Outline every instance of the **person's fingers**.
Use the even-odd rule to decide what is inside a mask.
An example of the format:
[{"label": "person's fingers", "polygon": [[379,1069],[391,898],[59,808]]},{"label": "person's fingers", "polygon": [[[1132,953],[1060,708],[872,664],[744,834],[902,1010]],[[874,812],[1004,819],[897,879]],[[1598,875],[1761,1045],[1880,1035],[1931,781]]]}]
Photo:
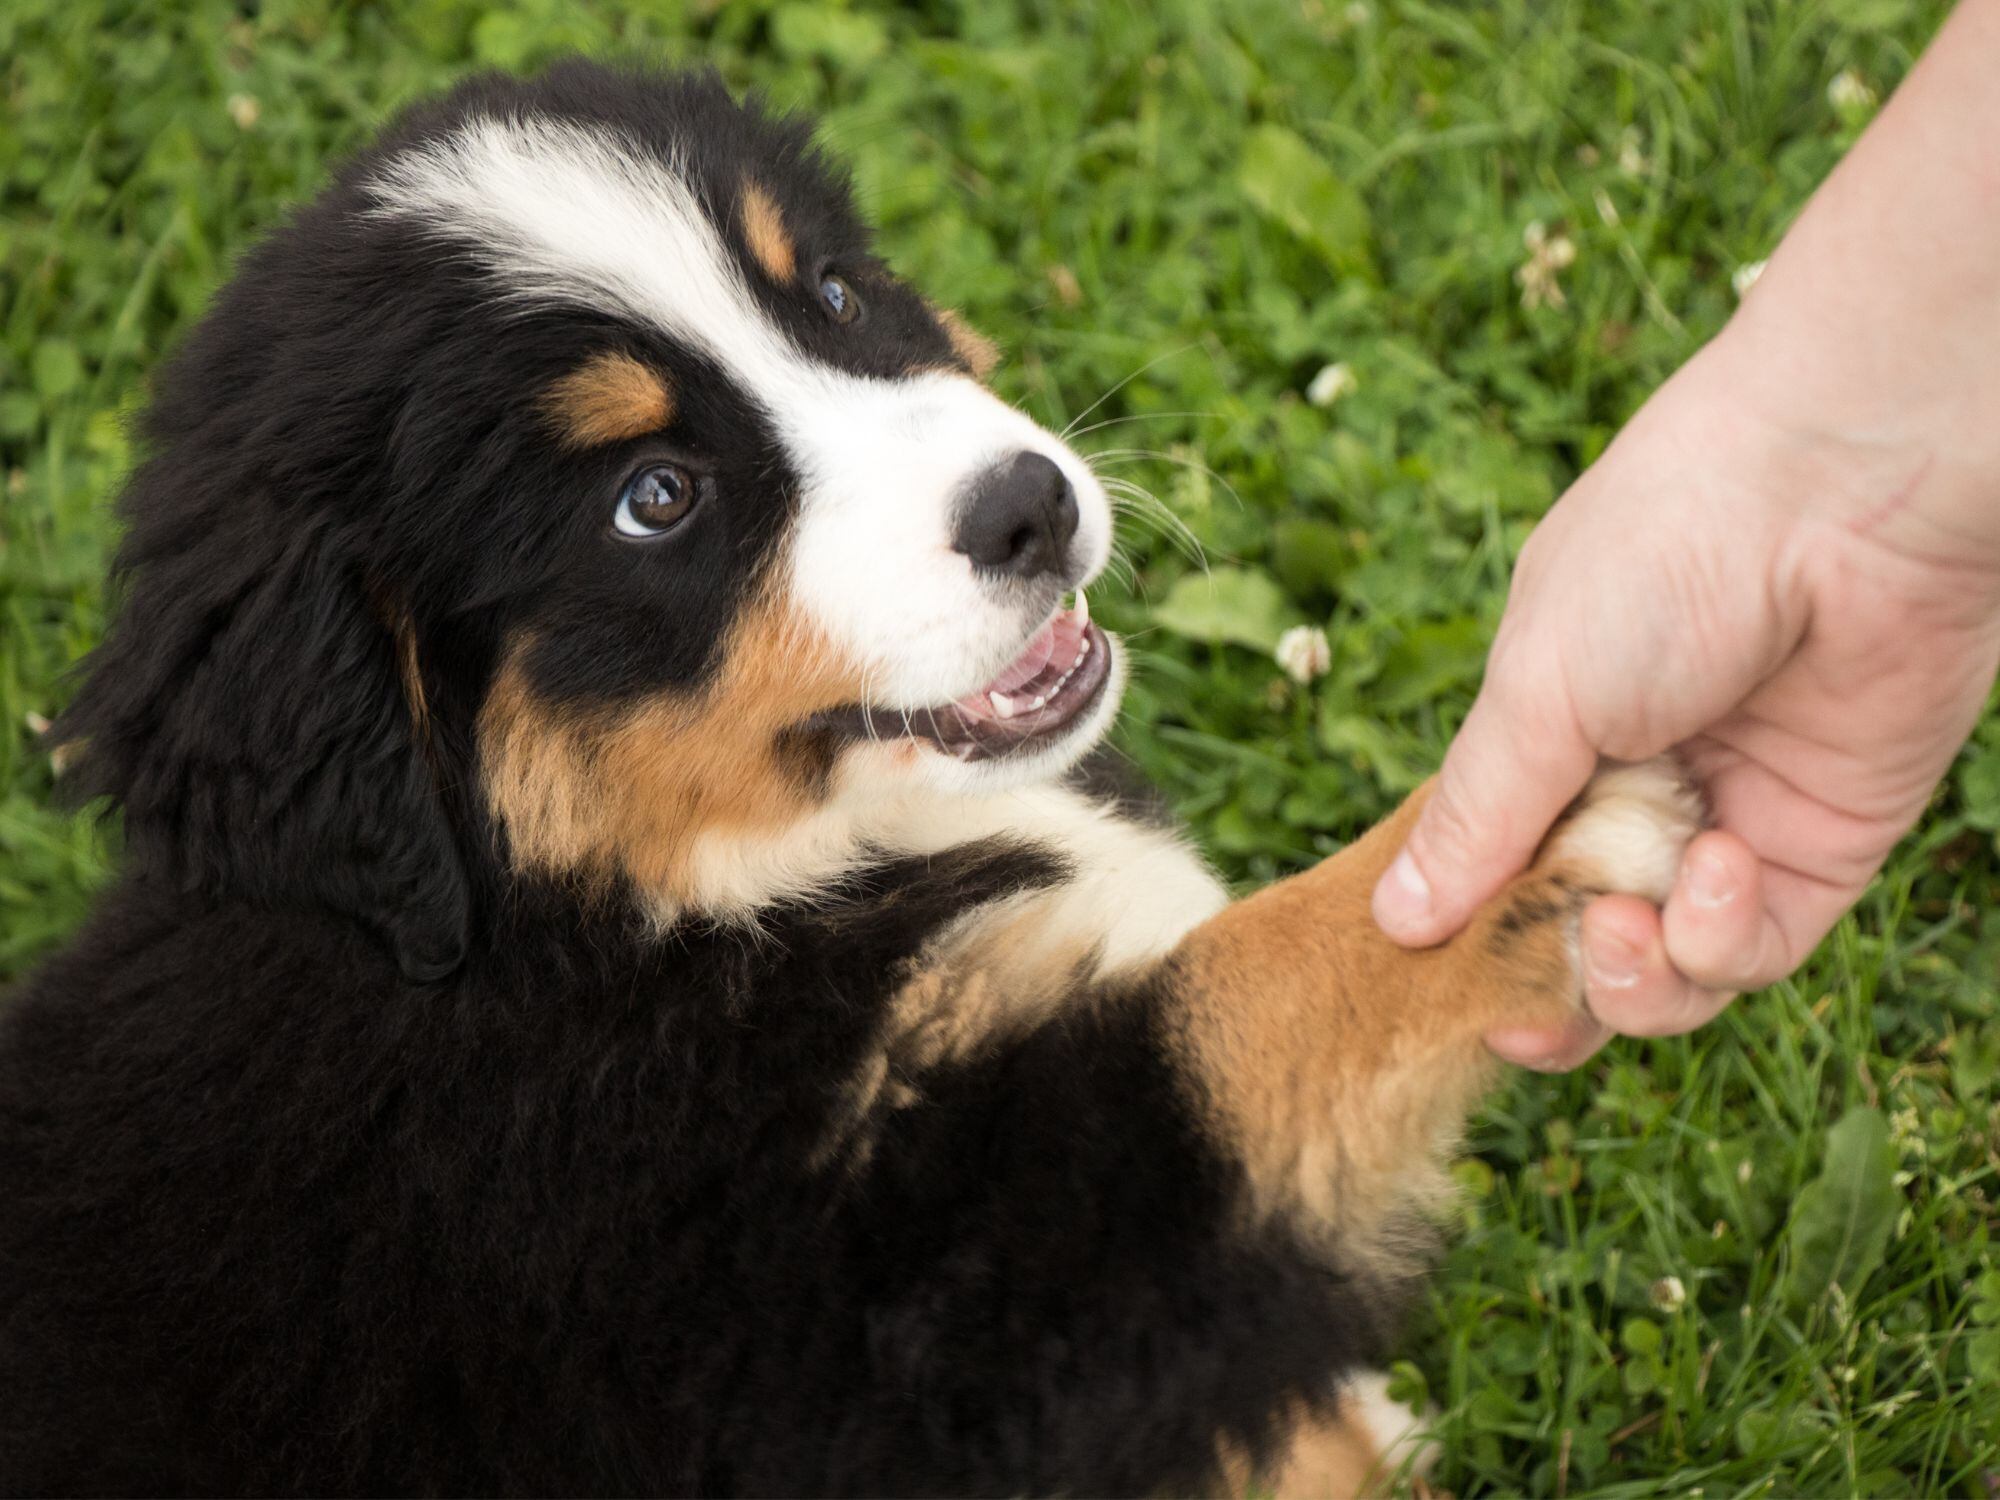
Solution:
[{"label": "person's fingers", "polygon": [[1440,775],[1405,845],[1376,886],[1373,899],[1375,921],[1392,940],[1407,946],[1429,946],[1456,933],[1478,906],[1527,863],[1554,820],[1583,787],[1596,765],[1597,755],[1560,711],[1523,701],[1507,688],[1505,677],[1490,677],[1447,753]]},{"label": "person's fingers", "polygon": [[1499,1028],[1488,1032],[1484,1039],[1488,1048],[1505,1061],[1537,1071],[1554,1073],[1573,1069],[1592,1056],[1608,1041],[1612,1033],[1588,1014],[1580,1014],[1564,1025],[1554,1028]]},{"label": "person's fingers", "polygon": [[1711,991],[1744,991],[1764,987],[1790,972],[1797,963],[1783,928],[1768,908],[1764,868],[1755,851],[1736,834],[1717,829],[1699,835],[1684,854],[1679,877],[1662,915],[1665,951],[1674,969],[1693,985]]},{"label": "person's fingers", "polygon": [[1738,991],[1765,983],[1788,969],[1782,934],[1762,906],[1762,871],[1754,852],[1733,835],[1713,830],[1698,837],[1685,854],[1680,877],[1664,914],[1636,896],[1604,897],[1587,907],[1578,936],[1588,1012],[1560,1029],[1505,1029],[1487,1034],[1487,1045],[1505,1060],[1543,1071],[1565,1071],[1590,1057],[1611,1034],[1663,1037],[1694,1029],[1716,1015]]},{"label": "person's fingers", "polygon": [[1841,893],[1765,867],[1744,840],[1724,830],[1710,830],[1691,842],[1664,913],[1636,896],[1603,896],[1586,909],[1579,934],[1588,1013],[1560,1028],[1495,1030],[1485,1040],[1505,1060],[1544,1071],[1563,1071],[1590,1057],[1612,1033],[1646,1038],[1679,1035],[1709,1022],[1740,992],[1770,984],[1795,968],[1798,955],[1782,921],[1766,908],[1767,896],[1796,908],[1800,921],[1815,923],[1837,906]]},{"label": "person's fingers", "polygon": [[1580,937],[1587,1006],[1594,1017],[1615,1032],[1640,1038],[1679,1035],[1706,1023],[1728,1004],[1734,992],[1714,990],[1695,983],[1677,970],[1668,957],[1660,912],[1640,897],[1614,894],[1596,899],[1584,912]]},{"label": "person's fingers", "polygon": [[1926,784],[1906,797],[1874,798],[1876,805],[1866,814],[1843,809],[1808,791],[1740,747],[1762,748],[1774,762],[1782,756],[1781,742],[1768,739],[1769,731],[1754,723],[1733,723],[1727,731],[1733,743],[1701,745],[1690,758],[1708,798],[1712,827],[1729,830],[1760,855],[1768,872],[1787,870],[1809,872],[1814,884],[1825,886],[1825,899],[1807,903],[1816,908],[1836,909],[1803,945],[1793,950],[1800,957],[1863,890],[1898,839],[1914,822],[1935,783]]},{"label": "person's fingers", "polygon": [[1757,904],[1773,924],[1755,959],[1745,965],[1742,988],[1766,985],[1797,967],[1863,892],[1891,848],[1916,816],[1909,806],[1887,808],[1873,817],[1861,817],[1827,806],[1731,748],[1704,752],[1712,768],[1704,778],[1714,825],[1734,835],[1760,858],[1761,896]]}]

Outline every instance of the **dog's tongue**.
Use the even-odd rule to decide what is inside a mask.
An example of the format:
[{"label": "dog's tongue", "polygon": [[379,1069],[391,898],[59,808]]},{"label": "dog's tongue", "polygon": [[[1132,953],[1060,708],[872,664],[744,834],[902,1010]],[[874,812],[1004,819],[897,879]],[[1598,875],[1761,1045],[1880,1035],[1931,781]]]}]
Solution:
[{"label": "dog's tongue", "polygon": [[1033,637],[1019,657],[983,688],[968,698],[980,697],[992,692],[1010,693],[1028,682],[1042,671],[1055,654],[1058,623],[1067,616],[1058,616]]},{"label": "dog's tongue", "polygon": [[1052,683],[1075,663],[1088,625],[1088,606],[1082,589],[1078,589],[1075,606],[1054,616],[1029,642],[1020,655],[984,687],[956,701],[951,707],[970,720],[988,721],[1013,717],[1007,704],[1019,697],[1024,704],[1035,697],[1038,684],[1045,680]]},{"label": "dog's tongue", "polygon": [[810,721],[834,735],[877,741],[905,738],[926,742],[956,759],[967,762],[1003,756],[1062,733],[1100,696],[1112,673],[1110,639],[1089,619],[1087,599],[1079,588],[1074,606],[1060,613],[1038,630],[1017,657],[984,687],[953,702],[933,708],[874,710],[862,703],[826,710]]}]

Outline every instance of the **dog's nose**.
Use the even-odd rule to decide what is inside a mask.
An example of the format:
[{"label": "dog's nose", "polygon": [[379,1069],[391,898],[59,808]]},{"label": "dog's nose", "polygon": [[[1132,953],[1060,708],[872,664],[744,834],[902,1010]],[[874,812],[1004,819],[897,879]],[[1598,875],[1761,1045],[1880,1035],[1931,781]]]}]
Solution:
[{"label": "dog's nose", "polygon": [[1055,462],[1037,452],[1021,451],[995,463],[973,481],[959,512],[952,545],[980,568],[1023,580],[1060,571],[1079,523],[1078,505],[1071,485]]}]

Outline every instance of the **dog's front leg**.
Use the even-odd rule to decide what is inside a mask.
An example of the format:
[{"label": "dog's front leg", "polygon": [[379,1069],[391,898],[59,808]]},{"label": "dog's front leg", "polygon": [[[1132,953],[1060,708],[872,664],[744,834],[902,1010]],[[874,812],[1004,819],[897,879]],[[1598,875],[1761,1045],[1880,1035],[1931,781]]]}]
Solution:
[{"label": "dog's front leg", "polygon": [[[1598,893],[1629,892],[1664,901],[1686,842],[1699,827],[1699,803],[1671,764],[1656,762],[1601,774],[1534,861],[1449,942],[1421,952],[1402,949],[1383,936],[1369,914],[1371,890],[1407,834],[1426,793],[1419,791],[1389,820],[1322,865],[1230,906],[1189,933],[1153,980],[1173,1049],[1215,1140],[1243,1167],[1250,1218],[1285,1223],[1331,1261],[1393,1282],[1413,1271],[1411,1247],[1445,1179],[1441,1171],[1468,1109],[1496,1070],[1480,1039],[1490,1027],[1555,1023],[1582,1001],[1576,937],[1582,907]],[[1361,1485],[1356,1454],[1380,1456],[1385,1434],[1357,1391],[1329,1416],[1303,1416],[1290,1455],[1262,1480],[1283,1492],[1330,1493]]]},{"label": "dog's front leg", "polygon": [[1582,907],[1597,894],[1622,890],[1664,901],[1686,842],[1699,827],[1699,803],[1670,764],[1658,762],[1614,770],[1598,778],[1550,839],[1534,864],[1491,901],[1458,936],[1430,950],[1404,950],[1379,932],[1368,909],[1373,886],[1402,842],[1426,794],[1421,790],[1361,840],[1312,869],[1233,904],[1186,935],[1157,977],[1179,1058],[1214,1130],[1243,1164],[1258,1208],[1336,1237],[1352,1255],[1422,1191],[1422,1178],[1457,1135],[1465,1109],[1492,1077],[1492,1061],[1479,1040],[1489,1027],[1556,1022],[1582,1000],[1575,934]]}]

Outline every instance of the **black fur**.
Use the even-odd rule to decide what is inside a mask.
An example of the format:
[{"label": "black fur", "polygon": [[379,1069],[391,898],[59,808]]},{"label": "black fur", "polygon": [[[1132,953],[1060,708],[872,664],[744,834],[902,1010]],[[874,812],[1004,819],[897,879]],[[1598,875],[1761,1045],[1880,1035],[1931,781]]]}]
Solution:
[{"label": "black fur", "polygon": [[366,937],[332,916],[275,923],[239,903],[203,904],[128,881],[7,1017],[0,1060],[6,1213],[0,1229],[0,1465],[6,1493],[1193,1493],[1212,1481],[1217,1435],[1264,1452],[1284,1397],[1309,1398],[1377,1332],[1367,1301],[1281,1241],[1245,1239],[1232,1227],[1232,1170],[1204,1146],[1137,1005],[1066,1024],[928,1082],[926,1102],[898,1114],[864,1170],[816,1164],[816,1148],[879,1024],[880,979],[964,907],[1052,877],[1032,852],[978,849],[870,873],[828,909],[773,913],[764,938],[688,929],[663,942],[611,918],[583,919],[555,892],[523,891],[450,987],[412,990]]},{"label": "black fur", "polygon": [[[414,113],[254,254],[161,379],[127,506],[123,609],[61,731],[84,746],[81,779],[124,809],[130,865],[76,941],[0,1010],[0,1493],[1152,1493],[1213,1484],[1219,1440],[1264,1455],[1292,1403],[1318,1401],[1376,1334],[1376,1291],[1343,1283],[1280,1234],[1240,1227],[1236,1170],[1206,1139],[1140,996],[1083,1010],[937,1074],[860,1149],[829,1151],[898,979],[941,926],[977,904],[1064,876],[1037,850],[986,845],[860,872],[832,901],[769,911],[756,934],[688,922],[661,936],[632,907],[514,876],[480,802],[472,726],[506,640],[531,637],[534,683],[554,700],[602,704],[699,681],[789,512],[791,488],[753,401],[676,347],[581,309],[497,313],[475,264],[361,214],[360,175],[476,109],[528,110],[600,121],[650,150],[685,144],[720,221],[746,168],[776,195],[815,265],[829,255],[869,298],[868,331],[835,346],[798,306],[764,292],[824,357],[883,373],[953,358],[932,316],[867,256],[865,233],[801,129],[737,108],[711,79],[664,80],[571,65],[532,85],[487,78]],[[559,449],[532,405],[548,382],[604,347],[627,347],[676,374],[685,397],[673,447],[731,491],[671,553],[603,545],[607,509],[651,440],[580,456]],[[421,678],[422,718],[399,671],[409,648]]]}]

